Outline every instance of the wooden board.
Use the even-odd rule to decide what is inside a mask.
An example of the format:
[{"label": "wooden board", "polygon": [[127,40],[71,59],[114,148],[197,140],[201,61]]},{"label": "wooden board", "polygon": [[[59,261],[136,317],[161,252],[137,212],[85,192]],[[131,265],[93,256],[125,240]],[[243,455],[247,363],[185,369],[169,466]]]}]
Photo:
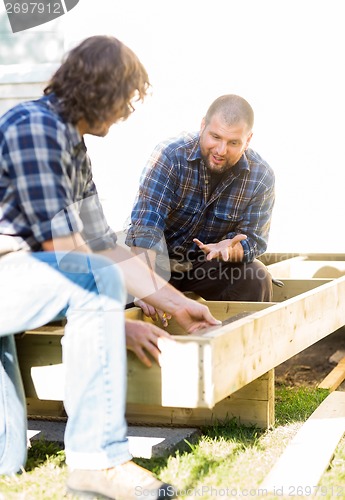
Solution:
[{"label": "wooden board", "polygon": [[333,281],[330,279],[312,278],[306,279],[281,278],[282,283],[283,281],[284,286],[280,287],[273,285],[273,302],[282,302],[296,296],[309,291],[324,284]]},{"label": "wooden board", "polygon": [[127,421],[131,424],[169,425],[198,426],[209,425],[235,418],[243,425],[256,425],[263,428],[268,428],[274,425],[274,369],[261,377],[247,385],[243,388],[219,402],[212,409],[202,408],[185,408],[167,407],[151,404],[140,404],[128,402],[126,415]]},{"label": "wooden board", "polygon": [[298,257],[308,261],[313,260],[336,261],[345,261],[345,253],[308,253],[278,252],[267,252],[258,258],[267,266],[276,263],[286,261],[293,258]]},{"label": "wooden board", "polygon": [[207,366],[207,373],[212,368],[212,379],[205,387],[205,398],[211,405],[212,397],[214,402],[218,401],[242,387],[254,379],[325,337],[345,324],[345,276],[274,306],[265,310],[254,313],[249,317],[238,321],[236,327],[233,323],[227,328],[223,327],[209,336],[212,346],[208,350],[210,361]]},{"label": "wooden board", "polygon": [[328,466],[338,443],[345,432],[345,392],[339,392],[335,391],[327,397],[304,424],[294,437],[261,485],[260,489],[282,496],[302,496],[316,497],[318,483],[322,475]]},{"label": "wooden board", "polygon": [[331,371],[319,385],[318,388],[323,389],[327,389],[331,392],[337,389],[345,379],[345,357],[343,357],[338,363],[336,367]]},{"label": "wooden board", "polygon": [[296,256],[288,259],[275,262],[270,262],[266,264],[268,269],[272,276],[278,279],[288,278],[292,277],[294,267],[297,262],[304,262],[306,257],[300,256]]},{"label": "wooden board", "polygon": [[[247,310],[256,306],[260,309],[248,316],[228,325],[222,326],[202,336],[194,335],[179,335],[173,345],[165,346],[162,355],[162,368],[146,369],[134,357],[131,362],[128,380],[132,391],[131,400],[137,402],[136,397],[141,398],[140,403],[156,404],[166,406],[193,408],[212,408],[215,404],[283,362],[345,324],[345,276],[278,304],[217,302],[213,301],[208,302],[211,312],[220,319],[224,319],[240,309]],[[21,367],[29,362],[29,348],[23,344],[26,340],[24,335],[22,349],[18,339],[18,351]],[[44,347],[42,337],[42,344],[39,348],[41,361],[38,363],[47,365],[62,362],[49,360],[47,353],[52,343]],[[169,328],[172,333],[178,332],[177,325],[171,320]],[[31,376],[26,366],[26,373]],[[32,346],[33,351],[38,349]]]},{"label": "wooden board", "polygon": [[[171,408],[183,409],[192,414],[194,420],[215,415],[214,409],[220,403],[220,413],[223,417],[229,403],[228,398],[269,372],[276,366],[345,325],[345,276],[338,278],[312,278],[305,280],[286,279],[289,284],[286,289],[298,286],[296,295],[277,303],[233,302],[206,301],[213,315],[223,321],[244,312],[248,315],[202,334],[186,335],[173,320],[169,322],[168,332],[175,334],[175,342],[162,345],[162,367],[155,365],[150,369],[146,368],[130,352],[128,356],[128,402],[134,414],[139,406],[142,413],[145,406],[152,418],[152,407],[161,413],[163,418],[171,419]],[[61,361],[61,342],[62,326],[54,325],[55,331],[48,326],[17,337],[18,355],[28,399],[62,400],[61,391],[62,376],[57,375]],[[254,413],[259,423],[265,420],[268,426],[271,422],[273,394],[266,396],[269,384],[265,381],[255,400],[243,399],[243,412],[249,415],[255,406],[264,403],[264,410]],[[128,317],[148,320],[137,307],[125,312]],[[239,397],[237,413],[241,415]],[[230,399],[233,406],[236,395]],[[174,415],[180,410],[174,410]]]},{"label": "wooden board", "polygon": [[309,279],[316,278],[331,279],[338,278],[345,275],[345,261],[334,261],[312,260],[307,260],[302,257],[297,257],[280,262],[267,266],[272,276],[279,279],[287,278],[302,279]]}]

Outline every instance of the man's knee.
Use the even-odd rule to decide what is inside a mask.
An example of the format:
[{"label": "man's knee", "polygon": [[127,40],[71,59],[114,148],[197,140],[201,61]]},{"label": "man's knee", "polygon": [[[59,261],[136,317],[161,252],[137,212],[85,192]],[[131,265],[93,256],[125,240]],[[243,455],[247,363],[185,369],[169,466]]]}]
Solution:
[{"label": "man's knee", "polygon": [[271,301],[273,292],[272,291],[272,280],[271,276],[266,267],[263,263],[258,260],[254,260],[254,261],[248,264],[244,264],[244,274],[245,280],[250,281],[251,293],[252,298],[249,300],[258,301]]},{"label": "man's knee", "polygon": [[125,286],[122,273],[118,265],[110,259],[102,255],[89,253],[71,252],[63,257],[60,262],[58,260],[58,270],[69,275],[72,273],[74,282],[79,286],[93,293],[105,296],[124,304],[125,298]]},{"label": "man's knee", "polygon": [[108,258],[98,255],[90,255],[90,267],[93,273],[97,288],[99,293],[107,296],[119,302],[124,305],[126,293],[123,275],[118,265]]},{"label": "man's knee", "polygon": [[245,263],[237,265],[233,264],[226,266],[224,270],[227,274],[222,281],[224,285],[220,294],[221,300],[250,301],[263,302],[272,301],[272,282],[271,277],[266,267],[259,261],[256,260],[250,263]]}]

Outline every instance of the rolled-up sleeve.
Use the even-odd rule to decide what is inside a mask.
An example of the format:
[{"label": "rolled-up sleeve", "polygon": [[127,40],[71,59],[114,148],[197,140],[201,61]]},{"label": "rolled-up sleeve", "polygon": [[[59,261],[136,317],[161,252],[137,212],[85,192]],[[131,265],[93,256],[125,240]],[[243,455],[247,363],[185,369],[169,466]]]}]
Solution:
[{"label": "rolled-up sleeve", "polygon": [[164,233],[166,228],[166,224],[171,208],[171,202],[174,198],[174,194],[176,182],[176,164],[167,155],[159,145],[152,154],[142,174],[140,181],[140,187],[134,203],[131,215],[131,224],[127,231],[126,244],[129,246],[136,246],[154,250],[161,254],[165,249],[165,240]]}]

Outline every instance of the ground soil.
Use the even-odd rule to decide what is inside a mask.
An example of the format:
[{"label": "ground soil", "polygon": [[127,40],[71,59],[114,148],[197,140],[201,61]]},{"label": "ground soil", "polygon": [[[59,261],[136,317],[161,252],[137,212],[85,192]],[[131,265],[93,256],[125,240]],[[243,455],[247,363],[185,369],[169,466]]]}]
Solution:
[{"label": "ground soil", "polygon": [[[340,357],[345,357],[345,328],[343,328],[321,340],[312,346],[286,361],[275,369],[276,384],[283,384],[289,386],[302,386],[317,387],[331,371],[336,365]],[[337,389],[339,390],[345,390],[345,382]],[[336,361],[330,360],[332,356],[336,358]]]}]

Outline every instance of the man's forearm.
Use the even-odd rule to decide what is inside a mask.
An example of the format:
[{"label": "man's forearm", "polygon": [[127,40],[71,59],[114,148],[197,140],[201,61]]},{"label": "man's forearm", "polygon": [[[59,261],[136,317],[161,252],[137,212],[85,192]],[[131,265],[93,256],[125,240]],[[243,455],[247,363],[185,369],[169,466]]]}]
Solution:
[{"label": "man's forearm", "polygon": [[59,237],[49,240],[42,243],[42,249],[45,251],[56,252],[60,251],[64,252],[68,252],[73,251],[85,253],[91,253],[92,251],[89,247],[85,242],[80,233],[73,233],[67,236]]},{"label": "man's forearm", "polygon": [[148,267],[154,271],[155,271],[156,261],[156,253],[154,250],[141,247],[132,246],[131,249],[132,254],[138,256]]},{"label": "man's forearm", "polygon": [[[114,249],[104,250],[97,253],[107,257],[119,266],[123,274],[127,290],[133,295],[148,302],[155,307],[162,308],[168,312],[173,313],[183,306],[186,298],[153,271],[155,264],[155,252],[150,250],[142,249],[137,248],[136,255],[118,244]],[[45,251],[74,251],[92,253],[92,252],[79,233],[74,233],[73,235],[54,239],[45,242],[41,245]]]},{"label": "man's forearm", "polygon": [[116,263],[122,271],[125,281],[127,290],[134,296],[147,302],[157,308],[162,308],[167,312],[172,314],[181,308],[185,304],[185,299],[184,295],[153,271],[147,264],[147,257],[151,262],[152,253],[149,258],[146,254],[135,255],[118,244],[114,249],[98,252],[107,257]]}]

